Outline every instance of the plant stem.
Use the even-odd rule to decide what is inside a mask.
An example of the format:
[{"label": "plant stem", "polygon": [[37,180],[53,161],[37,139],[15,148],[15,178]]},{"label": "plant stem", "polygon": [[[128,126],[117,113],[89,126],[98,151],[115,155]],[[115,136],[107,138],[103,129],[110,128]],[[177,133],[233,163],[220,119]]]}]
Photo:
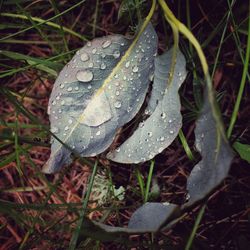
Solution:
[{"label": "plant stem", "polygon": [[[242,97],[246,82],[246,78],[248,71],[249,66],[250,48],[250,16],[248,19],[248,34],[247,45],[246,54],[243,71],[241,81],[239,90],[236,101],[231,118],[228,130],[227,131],[227,137],[230,138],[236,121],[240,105]],[[249,11],[250,9],[250,3],[249,5]]]}]

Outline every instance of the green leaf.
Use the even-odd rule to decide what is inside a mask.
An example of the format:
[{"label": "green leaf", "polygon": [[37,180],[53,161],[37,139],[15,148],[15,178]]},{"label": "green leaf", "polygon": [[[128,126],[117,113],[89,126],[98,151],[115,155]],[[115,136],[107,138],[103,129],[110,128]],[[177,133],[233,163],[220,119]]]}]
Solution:
[{"label": "green leaf", "polygon": [[139,124],[139,126],[132,136],[128,139],[117,149],[115,151],[108,154],[108,158],[114,161],[122,163],[136,163],[148,161],[161,152],[171,144],[176,137],[182,125],[182,117],[180,111],[181,106],[178,91],[186,76],[186,62],[182,53],[179,50],[174,64],[173,71],[171,71],[172,55],[174,50],[171,50],[155,59],[155,67],[153,91],[150,99],[147,113],[152,113],[148,119]]},{"label": "green leaf", "polygon": [[[153,71],[153,64],[154,58],[157,48],[157,36],[152,25],[150,23],[144,31],[139,33],[135,38],[133,42],[120,35],[109,36],[95,39],[91,42],[89,42],[82,48],[76,54],[60,73],[54,85],[49,102],[48,113],[50,114],[51,132],[55,134],[66,144],[82,156],[86,157],[98,155],[108,148],[112,142],[117,130],[132,119],[139,111],[144,101],[149,86],[149,82],[148,74]],[[44,172],[51,173],[59,170],[62,166],[71,162],[70,151],[57,141],[52,140],[51,155],[43,170]]]},{"label": "green leaf", "polygon": [[202,110],[201,114],[196,124],[195,135],[196,138],[195,143],[197,150],[201,153],[202,159],[199,163],[195,165],[188,178],[187,183],[187,189],[189,193],[190,197],[189,202],[184,206],[189,206],[202,199],[206,197],[215,188],[220,184],[227,175],[234,155],[224,135],[223,136],[218,128],[219,125],[222,126],[222,123],[218,125],[213,115],[212,111],[211,104],[208,99],[208,94],[209,93],[205,92],[205,99]]},{"label": "green leaf", "polygon": [[233,145],[233,147],[239,154],[242,159],[248,161],[246,162],[250,163],[250,145],[246,144],[243,144],[239,142],[235,142]]}]

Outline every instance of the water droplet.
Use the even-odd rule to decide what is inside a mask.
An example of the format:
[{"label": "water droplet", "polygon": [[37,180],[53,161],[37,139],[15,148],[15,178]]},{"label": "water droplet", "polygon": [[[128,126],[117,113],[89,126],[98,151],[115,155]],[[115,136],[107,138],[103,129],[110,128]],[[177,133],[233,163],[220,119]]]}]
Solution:
[{"label": "water droplet", "polygon": [[101,56],[103,58],[107,57],[106,56],[106,55],[102,53]]},{"label": "water droplet", "polygon": [[87,46],[90,47],[91,47],[92,43],[89,41],[88,43],[87,41]]},{"label": "water droplet", "polygon": [[125,65],[125,66],[127,69],[130,65],[130,61],[127,61]]},{"label": "water droplet", "polygon": [[89,68],[93,68],[94,65],[93,62],[90,62],[88,65]]},{"label": "water droplet", "polygon": [[95,54],[97,51],[97,49],[95,48],[92,49],[92,54]]},{"label": "water droplet", "polygon": [[132,108],[130,105],[127,110],[127,112],[129,112],[133,109]]},{"label": "water droplet", "polygon": [[158,139],[161,141],[164,141],[165,140],[164,136],[162,136]]},{"label": "water droplet", "polygon": [[140,122],[139,125],[140,128],[144,127],[144,122]]},{"label": "water droplet", "polygon": [[56,127],[52,127],[51,130],[52,133],[58,133],[59,131],[60,130]]},{"label": "water droplet", "polygon": [[125,76],[122,78],[125,80],[128,78]]},{"label": "water droplet", "polygon": [[169,133],[172,134],[175,132],[172,130],[170,130]]},{"label": "water droplet", "polygon": [[52,102],[52,105],[56,105],[56,101],[54,99]]},{"label": "water droplet", "polygon": [[116,92],[116,96],[119,96],[120,94],[121,93],[117,90]]},{"label": "water droplet", "polygon": [[116,59],[120,57],[120,51],[116,50],[117,51],[114,51],[113,56],[115,59],[116,57]]},{"label": "water droplet", "polygon": [[83,61],[84,62],[89,60],[89,55],[85,52],[83,52],[80,57],[81,61]]},{"label": "water droplet", "polygon": [[69,119],[68,122],[70,124],[74,123],[73,122],[72,119]]},{"label": "water droplet", "polygon": [[75,90],[78,91],[79,89],[78,85],[77,87],[76,85]]},{"label": "water droplet", "polygon": [[139,69],[138,66],[134,65],[136,66],[133,66],[132,70],[134,73],[138,72]]},{"label": "water droplet", "polygon": [[87,70],[80,70],[82,71],[78,71],[76,75],[77,80],[83,82],[90,82],[93,78],[93,73],[91,71]]},{"label": "water droplet", "polygon": [[116,108],[120,108],[121,106],[121,102],[120,101],[116,101],[114,104],[115,109]]},{"label": "water droplet", "polygon": [[106,64],[105,63],[101,63],[100,67],[102,70],[106,69]]},{"label": "water droplet", "polygon": [[60,96],[58,96],[57,95],[56,100],[59,100],[60,98]]},{"label": "water droplet", "polygon": [[62,89],[64,88],[64,84],[61,83],[60,86],[61,90]]},{"label": "water droplet", "polygon": [[74,89],[72,87],[68,87],[67,90],[69,92],[70,92]]},{"label": "water droplet", "polygon": [[166,118],[166,113],[161,113],[161,118],[164,119]]},{"label": "water droplet", "polygon": [[172,119],[168,119],[170,120],[167,122],[172,123]]},{"label": "water droplet", "polygon": [[89,84],[87,88],[90,89],[93,87]]},{"label": "water droplet", "polygon": [[102,133],[101,132],[100,130],[96,132],[97,137],[98,136]]},{"label": "water droplet", "polygon": [[111,44],[111,40],[107,40],[102,43],[102,48],[106,48],[110,46]]},{"label": "water droplet", "polygon": [[120,147],[119,147],[114,151],[119,152],[120,152]]},{"label": "water droplet", "polygon": [[118,74],[115,74],[114,77],[116,80],[118,78]]},{"label": "water droplet", "polygon": [[69,130],[69,127],[67,125],[64,129],[65,131]]},{"label": "water droplet", "polygon": [[151,137],[152,137],[153,133],[152,132],[148,132],[148,136]]},{"label": "water droplet", "polygon": [[62,110],[60,109],[59,108],[58,113],[62,113]]},{"label": "water droplet", "polygon": [[123,46],[126,44],[122,42],[120,45]]}]

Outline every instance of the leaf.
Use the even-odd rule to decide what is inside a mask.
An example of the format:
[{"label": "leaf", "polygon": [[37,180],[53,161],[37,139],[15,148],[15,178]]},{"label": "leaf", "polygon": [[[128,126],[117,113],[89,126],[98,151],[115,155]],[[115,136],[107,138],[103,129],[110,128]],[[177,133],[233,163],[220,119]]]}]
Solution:
[{"label": "leaf", "polygon": [[[151,159],[156,155],[160,153],[171,144],[176,137],[182,125],[182,117],[180,111],[181,106],[178,91],[186,76],[186,62],[182,53],[178,50],[176,61],[173,72],[171,72],[170,67],[172,60],[173,49],[160,56],[155,59],[155,65],[154,84],[153,91],[149,105],[149,111],[152,112],[151,116],[144,122],[140,123],[137,129],[130,138],[125,141],[119,148],[110,153],[106,156],[113,161],[123,163],[135,163],[144,162]],[[167,84],[170,76],[173,76],[172,81]],[[165,92],[166,85],[167,87]]]},{"label": "leaf", "polygon": [[128,228],[132,229],[136,229],[140,231],[144,230],[148,232],[157,232],[166,221],[176,210],[178,206],[173,204],[165,204],[159,203],[150,202],[146,203],[135,211],[131,217],[128,226]]},{"label": "leaf", "polygon": [[233,147],[239,154],[242,159],[248,161],[246,162],[250,163],[250,145],[246,144],[243,144],[239,142],[235,142],[233,145]]},{"label": "leaf", "polygon": [[[149,24],[144,31],[139,33],[132,43],[122,35],[115,35],[94,39],[77,52],[71,61],[64,68],[61,72],[54,85],[50,98],[48,112],[50,114],[51,132],[55,134],[62,141],[82,156],[94,156],[100,154],[109,147],[113,140],[117,130],[132,119],[136,115],[143,103],[148,89],[149,83],[148,74],[153,71],[153,62],[157,47],[157,36],[151,24]],[[44,172],[51,173],[59,170],[62,166],[71,162],[70,151],[57,140],[52,140],[51,155],[43,170]]]},{"label": "leaf", "polygon": [[99,240],[104,241],[118,241],[120,242],[126,240],[128,235],[148,233],[151,233],[159,231],[161,227],[174,213],[178,211],[178,206],[173,204],[151,203],[146,203],[135,211],[132,215],[128,225],[128,228],[124,227],[117,227],[106,225],[102,223],[90,220],[85,218],[80,231],[81,238],[83,235],[89,237]]},{"label": "leaf", "polygon": [[218,126],[223,124],[217,124],[213,115],[211,107],[211,104],[208,99],[208,94],[206,93],[204,102],[201,114],[196,124],[195,135],[196,138],[195,143],[196,147],[201,154],[202,159],[199,163],[195,165],[188,178],[187,183],[187,189],[189,193],[190,198],[188,202],[185,206],[189,206],[200,200],[204,198],[217,186],[218,186],[227,175],[234,155],[224,135],[219,131]]}]

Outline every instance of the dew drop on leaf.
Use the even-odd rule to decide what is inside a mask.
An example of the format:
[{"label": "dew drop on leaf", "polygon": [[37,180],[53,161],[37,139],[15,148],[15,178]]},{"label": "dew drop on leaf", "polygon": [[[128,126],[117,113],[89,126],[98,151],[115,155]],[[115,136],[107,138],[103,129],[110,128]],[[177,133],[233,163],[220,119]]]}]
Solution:
[{"label": "dew drop on leaf", "polygon": [[102,70],[106,69],[106,64],[105,63],[101,63],[100,67]]},{"label": "dew drop on leaf", "polygon": [[114,58],[116,58],[116,59],[120,57],[120,51],[116,50],[116,52],[115,50],[113,54]]},{"label": "dew drop on leaf", "polygon": [[127,69],[130,65],[130,61],[129,61],[127,62],[126,62],[125,66]]},{"label": "dew drop on leaf", "polygon": [[138,66],[134,65],[136,66],[133,66],[132,70],[134,73],[138,72],[139,69]]},{"label": "dew drop on leaf", "polygon": [[83,61],[84,62],[89,60],[89,55],[85,52],[83,52],[80,57],[81,61]]},{"label": "dew drop on leaf", "polygon": [[91,71],[87,70],[80,70],[82,71],[78,71],[76,75],[77,80],[83,82],[90,82],[93,78],[93,73]]},{"label": "dew drop on leaf", "polygon": [[115,108],[120,108],[121,106],[121,102],[120,101],[116,101],[114,104]]},{"label": "dew drop on leaf", "polygon": [[106,48],[110,46],[111,45],[111,41],[109,40],[107,40],[102,43],[102,48]]}]

